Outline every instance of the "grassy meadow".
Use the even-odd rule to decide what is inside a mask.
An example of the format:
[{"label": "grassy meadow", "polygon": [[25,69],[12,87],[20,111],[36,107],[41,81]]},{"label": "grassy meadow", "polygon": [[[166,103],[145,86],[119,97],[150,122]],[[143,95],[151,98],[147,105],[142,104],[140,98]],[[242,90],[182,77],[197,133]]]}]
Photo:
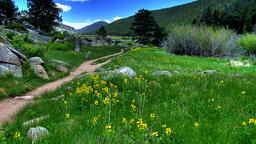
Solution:
[{"label": "grassy meadow", "polygon": [[[38,99],[19,114],[12,125],[5,125],[0,136],[0,143],[30,143],[31,141],[26,137],[29,127],[42,126],[49,130],[49,135],[36,143],[61,143],[59,144],[88,143],[158,143],[223,143],[227,144],[240,143],[247,144],[256,143],[256,104],[254,95],[256,88],[255,66],[236,68],[232,68],[228,63],[228,59],[207,58],[169,55],[160,49],[152,48],[137,48],[115,59],[105,67],[114,69],[123,66],[129,66],[137,72],[137,76],[132,78],[121,76],[113,77],[102,74],[85,75],[84,77],[69,83],[53,93],[47,94]],[[178,71],[178,73],[168,76],[155,77],[152,73],[160,70]],[[30,125],[31,126],[23,126],[23,122],[42,116],[49,116],[48,118]],[[217,70],[218,74],[207,75],[197,73],[204,70]],[[57,100],[52,99],[64,94],[64,96]]]}]

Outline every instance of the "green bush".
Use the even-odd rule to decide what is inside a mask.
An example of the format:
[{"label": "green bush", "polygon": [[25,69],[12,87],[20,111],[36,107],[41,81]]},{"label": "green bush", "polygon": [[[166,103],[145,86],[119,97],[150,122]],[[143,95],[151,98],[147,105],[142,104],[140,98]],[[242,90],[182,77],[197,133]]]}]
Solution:
[{"label": "green bush", "polygon": [[219,29],[211,27],[203,26],[175,26],[171,31],[171,32],[168,37],[162,45],[169,53],[172,53],[180,55],[185,55],[208,56],[215,56],[213,57],[227,56],[240,55],[243,51],[238,47],[236,43],[237,37],[235,33],[233,31],[225,29]]},{"label": "green bush", "polygon": [[11,40],[15,35],[15,33],[13,32],[9,32],[6,34],[7,38]]},{"label": "green bush", "polygon": [[247,34],[238,39],[237,44],[238,42],[238,45],[242,47],[248,55],[255,55],[256,53],[256,34]]},{"label": "green bush", "polygon": [[22,24],[18,23],[11,23],[7,25],[6,26],[7,29],[15,30],[23,32],[27,32],[27,30]]},{"label": "green bush", "polygon": [[28,57],[33,57],[38,56],[43,58],[45,53],[46,53],[47,50],[48,49],[43,46],[38,46],[32,43],[33,42],[29,39],[28,35],[16,35],[12,37],[11,42],[14,46],[15,48],[19,50]]},{"label": "green bush", "polygon": [[66,51],[70,50],[70,49],[67,44],[63,43],[49,43],[48,45],[48,49],[52,49],[57,50]]}]

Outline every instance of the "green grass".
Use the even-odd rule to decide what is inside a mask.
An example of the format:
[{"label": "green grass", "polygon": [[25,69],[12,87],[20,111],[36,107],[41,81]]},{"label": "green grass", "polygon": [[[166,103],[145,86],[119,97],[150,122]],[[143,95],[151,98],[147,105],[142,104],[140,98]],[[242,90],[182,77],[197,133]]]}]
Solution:
[{"label": "green grass", "polygon": [[[7,97],[18,96],[24,94],[24,93],[32,90],[42,85],[68,75],[68,74],[57,72],[53,67],[49,66],[46,61],[46,69],[48,72],[55,73],[53,76],[49,75],[50,76],[50,80],[43,80],[32,73],[32,72],[29,67],[30,66],[25,66],[23,69],[24,78],[15,78],[10,76],[4,77],[0,77],[0,99],[6,98]],[[67,68],[68,67],[70,71],[74,70],[77,67],[83,62],[86,61],[85,56],[86,52],[90,51],[91,53],[90,59],[92,59],[111,54],[116,53],[121,51],[121,47],[99,47],[95,48],[91,47],[83,47],[81,52],[65,51],[55,50],[49,49],[46,55],[46,60],[54,59],[62,61],[68,64]]]},{"label": "green grass", "polygon": [[[231,69],[227,64],[227,60],[211,58],[206,58],[179,56],[169,55],[158,49],[136,49],[116,59],[105,67],[111,67],[130,66],[140,75],[131,79],[124,77],[115,77],[111,78],[103,77],[97,75],[89,76],[74,81],[61,88],[53,93],[44,95],[33,104],[29,106],[19,114],[13,124],[4,126],[4,132],[0,137],[0,142],[13,143],[30,143],[30,141],[26,136],[29,127],[22,126],[22,123],[31,119],[47,115],[51,117],[32,125],[31,127],[40,125],[45,127],[49,130],[50,134],[38,143],[63,143],[67,144],[78,143],[192,143],[223,143],[228,144],[239,143],[248,144],[256,142],[256,115],[255,110],[256,103],[254,99],[256,77],[255,76],[255,67]],[[181,72],[170,77],[155,77],[150,74],[156,70],[178,70]],[[195,73],[204,69],[216,69],[220,73],[212,75],[203,75]],[[64,98],[57,101],[52,101],[51,98],[55,97],[64,94]],[[13,138],[16,132],[20,132],[21,136],[17,138]],[[172,133],[166,133],[166,128],[171,128]],[[250,119],[255,120],[255,124],[249,122]],[[99,105],[94,104],[97,99]],[[112,127],[105,127],[110,124]],[[135,122],[130,122],[133,118]],[[245,122],[245,127],[241,124]],[[138,120],[142,117],[142,121]]]}]

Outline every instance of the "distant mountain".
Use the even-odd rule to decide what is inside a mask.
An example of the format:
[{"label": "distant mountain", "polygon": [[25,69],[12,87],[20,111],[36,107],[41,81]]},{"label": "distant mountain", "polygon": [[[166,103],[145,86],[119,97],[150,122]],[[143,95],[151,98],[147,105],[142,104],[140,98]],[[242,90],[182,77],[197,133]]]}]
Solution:
[{"label": "distant mountain", "polygon": [[62,32],[66,31],[70,33],[76,33],[76,32],[75,28],[74,28],[70,26],[68,26],[62,23],[59,24],[59,25],[55,27],[56,30]]},{"label": "distant mountain", "polygon": [[[198,20],[199,17],[203,9],[213,4],[230,1],[233,1],[231,0],[197,0],[197,1],[169,8],[151,11],[154,17],[160,26],[168,30],[174,25],[187,24],[192,24],[194,20]],[[131,34],[131,32],[130,28],[134,18],[133,16],[127,18],[116,21],[106,26],[106,29],[109,35],[127,35]]]},{"label": "distant mountain", "polygon": [[90,34],[94,32],[100,28],[100,27],[108,25],[108,23],[104,21],[100,21],[95,23],[94,23],[81,29],[77,30],[78,33],[86,34]]}]

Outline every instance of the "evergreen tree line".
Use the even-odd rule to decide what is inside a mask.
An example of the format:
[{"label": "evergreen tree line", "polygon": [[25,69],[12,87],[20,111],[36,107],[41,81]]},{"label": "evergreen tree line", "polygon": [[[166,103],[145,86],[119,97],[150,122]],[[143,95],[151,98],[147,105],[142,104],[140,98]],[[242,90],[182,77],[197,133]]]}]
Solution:
[{"label": "evergreen tree line", "polygon": [[0,15],[1,19],[0,19],[2,24],[12,23],[12,22],[17,20],[17,16],[22,17],[22,19],[25,19],[34,26],[42,31],[47,32],[51,31],[55,25],[62,21],[60,14],[62,11],[61,9],[57,7],[53,0],[27,0],[27,3],[28,11],[26,11],[18,12],[18,8],[15,6],[15,2],[12,0],[0,0]]},{"label": "evergreen tree line", "polygon": [[256,22],[256,0],[232,0],[234,1],[220,2],[216,1],[215,5],[210,6],[204,9],[199,19],[194,21],[193,23],[196,24],[204,24],[209,26],[218,27],[223,27],[231,29],[235,31],[240,34],[242,33],[251,32]]}]

